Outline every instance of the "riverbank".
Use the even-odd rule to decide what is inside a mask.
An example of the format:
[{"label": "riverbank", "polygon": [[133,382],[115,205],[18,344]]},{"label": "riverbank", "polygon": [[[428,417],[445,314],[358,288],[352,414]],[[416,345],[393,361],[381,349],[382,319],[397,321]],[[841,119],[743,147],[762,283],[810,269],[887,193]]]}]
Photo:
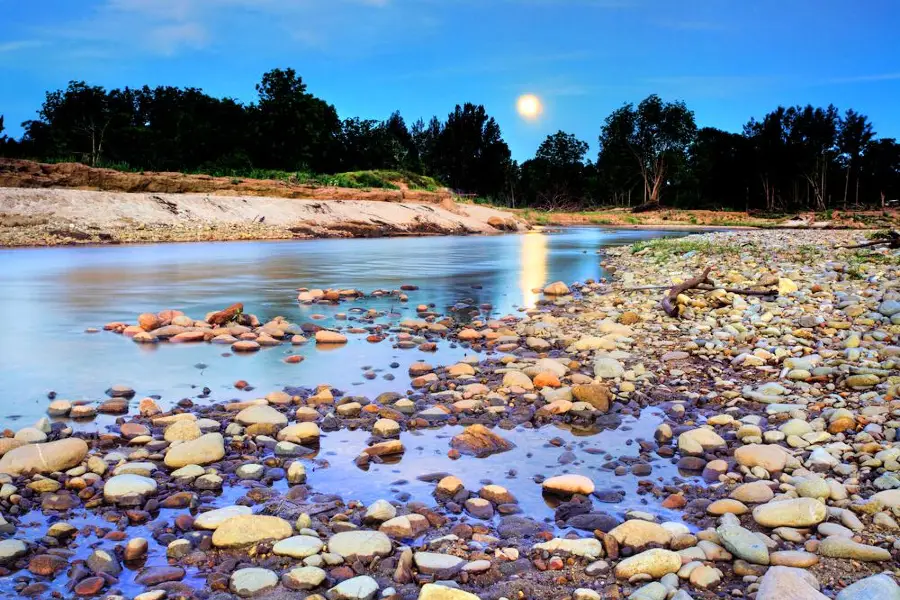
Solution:
[{"label": "riverbank", "polygon": [[0,246],[51,246],[56,245],[321,238],[332,237],[379,237],[409,235],[452,235],[489,234],[526,229],[525,223],[506,212],[483,206],[460,205],[445,197],[438,203],[352,199],[313,200],[258,196],[242,196],[177,193],[137,193],[35,188],[0,188]]},{"label": "riverbank", "polygon": [[517,215],[533,225],[576,226],[588,225],[619,228],[667,228],[672,229],[735,228],[788,229],[853,229],[896,228],[900,223],[900,214],[897,209],[860,211],[831,210],[820,213],[802,212],[779,215],[763,215],[738,211],[687,210],[664,208],[660,210],[634,213],[628,208],[576,212],[545,211],[530,209],[510,209]]},{"label": "riverbank", "polygon": [[[897,596],[896,508],[899,504],[896,386],[900,307],[897,251],[837,248],[867,240],[861,232],[741,231],[705,234],[605,250],[604,261],[612,280],[548,285],[539,306],[516,317],[496,315],[485,305],[465,317],[437,312],[419,290],[303,290],[299,302],[344,307],[346,321],[324,330],[313,320],[295,324],[251,306],[217,315],[148,313],[85,337],[85,350],[98,335],[171,353],[190,343],[216,356],[228,351],[303,367],[298,348],[326,349],[337,361],[357,344],[389,344],[397,352],[464,347],[471,353],[456,364],[412,364],[407,393],[367,394],[365,385],[343,391],[298,370],[299,386],[254,390],[234,361],[235,390],[197,391],[190,396],[136,400],[142,393],[108,380],[107,400],[95,402],[47,400],[49,420],[7,434],[2,449],[4,533],[2,562],[8,582],[23,596],[60,591],[206,598],[281,597],[295,590],[348,599],[495,600],[502,598],[706,598],[719,597],[860,599]],[[698,276],[710,264],[713,291],[687,290],[672,301],[678,316],[668,317],[660,304],[666,286]],[[416,304],[416,316],[393,322],[365,305],[381,293]],[[99,413],[117,416],[97,434],[72,431]],[[348,479],[364,481],[368,500],[344,492]],[[365,380],[389,373],[390,365],[372,364]],[[68,440],[66,448],[22,446],[57,439]],[[848,584],[882,571],[862,589]],[[438,581],[467,591],[432,586]]]}]

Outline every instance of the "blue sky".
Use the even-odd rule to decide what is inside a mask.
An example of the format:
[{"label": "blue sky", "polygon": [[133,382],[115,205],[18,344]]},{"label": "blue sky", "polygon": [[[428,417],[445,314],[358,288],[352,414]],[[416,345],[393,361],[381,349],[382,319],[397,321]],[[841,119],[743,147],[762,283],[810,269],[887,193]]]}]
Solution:
[{"label": "blue sky", "polygon": [[[266,69],[294,66],[312,91],[335,105],[342,117],[383,118],[398,108],[410,123],[419,117],[445,116],[457,102],[481,102],[497,119],[516,159],[528,159],[545,136],[562,128],[591,143],[592,156],[604,116],[624,102],[637,102],[651,92],[668,99],[684,99],[700,124],[738,132],[750,116],[760,116],[780,104],[809,103],[853,108],[870,116],[879,135],[900,138],[900,3],[895,0],[521,0],[78,0],[45,0],[38,5],[17,0],[0,0],[0,114],[5,114],[9,133],[20,135],[19,122],[33,118],[46,90],[64,87],[71,78],[111,87],[150,85],[197,86],[212,94],[253,101],[255,84]],[[545,102],[545,113],[537,122],[525,122],[514,112],[517,95],[534,92]]]}]

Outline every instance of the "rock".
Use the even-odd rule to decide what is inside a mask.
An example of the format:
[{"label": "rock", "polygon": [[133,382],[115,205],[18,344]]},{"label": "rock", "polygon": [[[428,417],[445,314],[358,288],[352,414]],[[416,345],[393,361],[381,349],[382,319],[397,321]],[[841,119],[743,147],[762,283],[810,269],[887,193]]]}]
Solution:
[{"label": "rock", "polygon": [[106,580],[102,577],[98,576],[94,576],[90,577],[87,577],[81,580],[73,587],[73,591],[76,596],[83,597],[91,597],[97,595],[103,588],[106,584]]},{"label": "rock", "polygon": [[769,565],[769,550],[759,537],[752,532],[736,524],[724,524],[717,527],[716,532],[723,547],[737,557],[753,564]]},{"label": "rock", "polygon": [[560,281],[556,281],[544,287],[543,292],[546,295],[566,295],[570,293],[570,289],[564,282]]},{"label": "rock", "polygon": [[106,574],[114,576],[118,575],[122,570],[117,558],[105,550],[96,548],[88,558],[86,562],[87,566],[96,574]]},{"label": "rock", "polygon": [[774,496],[772,489],[768,483],[764,481],[755,481],[740,485],[729,494],[730,498],[746,503],[751,503],[756,504],[768,502],[772,500]]},{"label": "rock", "polygon": [[313,446],[318,445],[321,432],[319,426],[313,422],[302,422],[289,425],[278,431],[276,438],[279,441],[286,441],[302,445]]},{"label": "rock", "polygon": [[16,476],[23,475],[43,474],[67,470],[81,463],[88,451],[88,447],[85,441],[79,438],[69,438],[45,443],[23,445],[7,451],[0,459],[0,473]]},{"label": "rock", "polygon": [[755,600],[828,600],[827,596],[819,592],[819,585],[814,575],[802,569],[779,566],[773,566],[768,569],[762,578]]},{"label": "rock", "polygon": [[201,513],[194,519],[193,525],[195,529],[214,530],[223,522],[233,517],[243,515],[249,515],[253,513],[251,507],[234,505]]},{"label": "rock", "polygon": [[715,450],[726,446],[725,440],[723,439],[711,429],[705,428],[697,428],[683,433],[678,438],[678,448],[682,453],[690,455],[702,455],[711,450]]},{"label": "rock", "polygon": [[7,539],[5,540],[0,540],[0,564],[8,564],[25,555],[29,551],[26,545],[23,541],[15,539]]},{"label": "rock", "polygon": [[267,425],[282,426],[287,424],[287,417],[276,409],[266,404],[253,405],[242,410],[235,416],[234,421],[242,425],[247,426],[261,424]]},{"label": "rock", "polygon": [[776,472],[784,470],[789,456],[788,452],[779,446],[769,444],[765,445],[761,444],[750,444],[739,447],[735,450],[734,455],[735,460],[740,464],[750,468],[759,466],[770,472]]},{"label": "rock", "polygon": [[864,578],[850,585],[838,593],[835,600],[900,600],[900,586],[888,575],[883,573]]},{"label": "rock", "polygon": [[201,436],[197,439],[181,443],[170,447],[165,456],[164,462],[167,467],[175,469],[191,465],[204,465],[216,462],[225,456],[224,439],[220,433],[210,433]]},{"label": "rock", "polygon": [[295,568],[283,574],[281,580],[283,585],[287,588],[293,590],[301,590],[305,591],[314,589],[323,583],[327,576],[326,572],[321,568],[309,566]]},{"label": "rock", "polygon": [[372,577],[366,576],[357,576],[342,582],[328,591],[327,596],[329,600],[370,600],[375,597],[379,589],[378,583]]},{"label": "rock", "polygon": [[365,561],[375,557],[385,557],[392,553],[392,545],[388,536],[381,532],[360,530],[361,531],[347,531],[334,534],[328,541],[328,551],[339,555],[348,560],[354,560],[359,559]]},{"label": "rock", "polygon": [[148,477],[132,474],[124,474],[111,477],[106,483],[103,490],[104,498],[109,502],[116,503],[120,503],[124,502],[132,505],[136,505],[142,502],[147,496],[155,494],[157,489],[157,485],[156,481]]},{"label": "rock", "polygon": [[410,539],[418,536],[429,528],[429,522],[424,516],[416,514],[410,514],[396,517],[386,521],[378,528],[380,532],[391,537],[399,539]]},{"label": "rock", "polygon": [[274,588],[278,585],[279,578],[274,572],[267,569],[254,567],[241,569],[233,572],[229,580],[229,590],[241,597],[247,598],[259,595]]},{"label": "rock", "polygon": [[417,600],[481,600],[479,596],[461,590],[446,586],[433,584],[429,583],[424,585],[421,589]]},{"label": "rock", "polygon": [[542,487],[545,492],[554,494],[570,496],[575,494],[590,495],[594,490],[594,483],[588,478],[581,475],[567,474],[548,478],[543,482]]},{"label": "rock", "polygon": [[615,568],[615,576],[619,579],[627,579],[642,574],[647,575],[656,580],[669,573],[676,573],[682,566],[681,555],[672,551],[660,549],[651,549],[622,560]]},{"label": "rock", "polygon": [[476,424],[468,427],[461,433],[453,437],[451,441],[451,447],[463,454],[472,455],[480,458],[510,450],[516,446],[482,425]]},{"label": "rock", "polygon": [[823,503],[815,499],[807,498],[798,498],[771,502],[757,506],[753,511],[752,515],[755,521],[761,525],[772,528],[784,526],[791,527],[808,527],[820,523],[827,518],[827,508]]},{"label": "rock", "polygon": [[535,386],[529,376],[523,372],[519,371],[510,371],[505,373],[502,382],[502,386],[507,388],[518,387],[527,390],[533,390]]},{"label": "rock", "polygon": [[373,426],[373,434],[380,437],[393,437],[399,435],[401,430],[400,424],[395,420],[387,418],[381,418],[376,421]]},{"label": "rock", "polygon": [[830,536],[820,542],[817,550],[819,554],[826,557],[848,559],[873,562],[891,560],[891,554],[888,550],[874,546],[858,543],[848,538],[837,536]]},{"label": "rock", "polygon": [[466,564],[466,560],[456,556],[445,554],[430,552],[414,552],[414,561],[420,572],[429,575],[433,575],[439,579],[449,579],[454,577],[462,568]]},{"label": "rock", "polygon": [[625,370],[624,366],[616,359],[604,357],[600,357],[595,359],[593,366],[595,377],[603,379],[612,379],[620,377],[624,374]]},{"label": "rock", "polygon": [[391,503],[383,499],[379,499],[370,505],[367,509],[364,519],[367,522],[382,522],[387,521],[396,517],[397,510]]},{"label": "rock", "polygon": [[123,555],[123,560],[130,562],[141,560],[146,557],[148,551],[149,545],[148,541],[144,538],[131,538],[127,543]]},{"label": "rock", "polygon": [[668,545],[672,538],[672,534],[661,525],[639,519],[631,519],[621,524],[609,531],[609,535],[613,537],[622,546],[627,546],[638,548],[651,544],[656,544],[664,546]]},{"label": "rock", "polygon": [[451,475],[449,475],[442,478],[438,483],[435,490],[435,493],[440,496],[450,497],[455,496],[458,492],[464,488],[462,481],[456,477]]},{"label": "rock", "polygon": [[783,551],[772,552],[769,556],[770,564],[777,566],[783,566],[799,568],[808,568],[818,563],[818,556],[809,552],[801,551],[795,551],[787,550]]},{"label": "rock", "polygon": [[582,385],[576,385],[572,387],[572,394],[575,399],[581,402],[586,402],[596,409],[602,412],[608,412],[612,396],[607,386],[602,384],[584,384]]},{"label": "rock", "polygon": [[258,515],[238,515],[225,520],[215,529],[212,538],[213,545],[222,548],[235,548],[255,544],[264,540],[280,540],[291,536],[293,531],[290,523],[278,517]]},{"label": "rock", "polygon": [[272,552],[280,556],[287,556],[298,559],[302,559],[320,552],[324,544],[319,538],[308,535],[299,535],[280,540],[273,545]]},{"label": "rock", "polygon": [[315,335],[315,340],[317,344],[330,345],[345,344],[348,340],[346,336],[337,332],[322,329],[316,332]]},{"label": "rock", "polygon": [[200,428],[195,421],[185,420],[181,420],[173,423],[167,427],[164,433],[164,439],[169,442],[184,441],[190,441],[199,438],[202,434]]},{"label": "rock", "polygon": [[185,570],[179,567],[165,566],[160,566],[156,567],[147,567],[140,570],[134,580],[137,584],[150,587],[158,585],[166,582],[179,581],[183,579],[185,575]]},{"label": "rock", "polygon": [[559,553],[595,560],[604,556],[604,548],[602,543],[598,540],[594,538],[571,539],[565,538],[555,538],[546,542],[535,544],[533,549],[555,553]]}]

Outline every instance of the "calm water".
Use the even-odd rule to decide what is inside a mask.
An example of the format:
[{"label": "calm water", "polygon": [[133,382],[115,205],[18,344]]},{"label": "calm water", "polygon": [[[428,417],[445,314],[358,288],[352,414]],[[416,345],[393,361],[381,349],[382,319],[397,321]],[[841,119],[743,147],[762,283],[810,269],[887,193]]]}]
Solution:
[{"label": "calm water", "polygon": [[[404,391],[408,386],[407,366],[418,359],[441,365],[462,357],[466,350],[441,343],[437,353],[393,349],[388,342],[373,345],[354,335],[348,345],[326,352],[314,346],[269,348],[252,355],[230,356],[226,347],[203,344],[144,346],[107,331],[89,335],[83,330],[117,320],[134,322],[138,313],[176,307],[197,318],[237,301],[264,320],[280,314],[300,324],[316,313],[326,315],[323,325],[349,325],[333,316],[357,306],[391,312],[382,322],[415,316],[415,305],[433,303],[438,313],[460,304],[492,304],[495,317],[533,306],[538,296],[532,290],[557,279],[568,282],[603,276],[597,252],[601,247],[684,232],[628,231],[577,228],[496,237],[459,237],[70,248],[0,251],[0,302],[4,317],[4,335],[0,337],[0,426],[19,428],[44,415],[50,389],[69,399],[102,399],[108,385],[119,383],[134,387],[138,397],[157,394],[165,404],[197,395],[205,385],[212,390],[211,398],[197,403],[254,397],[286,386],[312,386],[323,382],[370,397],[387,390]],[[370,437],[366,432],[344,430],[323,434],[317,458],[306,461],[311,490],[369,502],[381,498],[430,502],[434,485],[417,478],[442,471],[458,475],[471,491],[490,481],[506,486],[517,497],[525,515],[552,522],[553,510],[544,500],[534,477],[570,472],[588,475],[600,489],[621,489],[627,495],[615,505],[595,502],[597,509],[621,515],[629,508],[649,508],[665,518],[678,518],[659,506],[658,500],[637,494],[637,478],[617,475],[601,466],[611,457],[634,457],[639,453],[635,440],[650,439],[661,417],[655,410],[646,410],[637,418],[626,416],[618,429],[580,435],[555,425],[535,430],[522,427],[500,433],[516,445],[512,451],[482,459],[466,457],[454,462],[448,458],[449,439],[462,429],[457,426],[401,434],[407,452],[394,464],[372,464],[365,473],[353,463]],[[393,289],[403,284],[419,285],[405,305],[394,300],[365,298],[335,307],[299,305],[295,300],[297,287]],[[22,516],[15,537],[35,541],[45,533],[49,519],[36,509]],[[127,526],[125,535],[150,539],[148,566],[166,566],[165,547],[154,541],[147,526]],[[96,546],[111,551],[118,543],[87,534],[74,546],[76,558],[85,559]],[[136,571],[126,567],[116,588],[132,595],[144,590],[134,582]],[[96,514],[77,509],[65,519],[77,527],[99,524]],[[214,505],[230,506],[248,490],[240,485],[224,490]],[[674,477],[676,468],[667,460],[654,460],[652,477]],[[205,585],[204,575],[189,567],[185,582],[198,587]],[[307,359],[296,366],[281,361],[287,352],[301,352]],[[238,392],[232,385],[237,378],[249,380],[258,391]],[[161,510],[154,522],[169,523],[181,510]],[[65,575],[53,580],[51,588],[67,596]],[[363,368],[380,369],[378,378],[369,382],[362,377]],[[0,582],[0,595],[12,593],[13,577]],[[108,417],[75,427],[103,427]],[[574,452],[574,461],[562,460],[565,451]],[[382,377],[391,370],[397,375],[393,382]]]},{"label": "calm water", "polygon": [[[465,351],[441,344],[437,355],[354,339],[347,346],[326,352],[313,346],[270,348],[253,355],[222,357],[228,348],[209,344],[142,346],[110,332],[87,334],[83,330],[113,321],[135,322],[137,314],[175,307],[198,319],[237,301],[264,320],[280,314],[299,324],[318,313],[329,317],[316,323],[325,326],[353,324],[332,317],[356,306],[394,312],[393,321],[415,316],[415,305],[433,303],[437,312],[444,312],[459,302],[492,304],[494,317],[513,313],[520,307],[531,307],[539,296],[531,290],[556,279],[569,282],[604,276],[596,253],[601,247],[684,232],[645,231],[575,228],[504,236],[216,243],[0,250],[0,302],[4,316],[4,334],[0,339],[0,380],[3,384],[0,424],[23,426],[44,415],[49,390],[66,399],[101,399],[110,384],[127,384],[140,396],[159,395],[164,403],[197,395],[205,385],[213,390],[212,400],[234,398],[233,381],[244,378],[263,393],[287,386],[312,386],[325,383],[371,397],[383,391],[407,389],[406,366],[420,359],[439,365],[462,357]],[[296,288],[395,289],[404,284],[419,285],[405,304],[389,299],[364,298],[335,307],[298,305]],[[362,379],[364,366],[385,370],[396,360],[395,381]],[[281,360],[292,351],[307,356],[302,364],[290,365]]]}]

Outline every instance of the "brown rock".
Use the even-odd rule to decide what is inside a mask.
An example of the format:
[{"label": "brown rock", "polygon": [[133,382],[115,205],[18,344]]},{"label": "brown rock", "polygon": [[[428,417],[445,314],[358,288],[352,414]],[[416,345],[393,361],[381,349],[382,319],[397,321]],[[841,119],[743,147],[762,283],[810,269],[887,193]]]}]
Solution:
[{"label": "brown rock", "polygon": [[461,433],[451,439],[451,447],[457,450],[461,453],[478,457],[484,457],[512,449],[516,445],[501,437],[483,425],[477,424],[468,427]]}]

